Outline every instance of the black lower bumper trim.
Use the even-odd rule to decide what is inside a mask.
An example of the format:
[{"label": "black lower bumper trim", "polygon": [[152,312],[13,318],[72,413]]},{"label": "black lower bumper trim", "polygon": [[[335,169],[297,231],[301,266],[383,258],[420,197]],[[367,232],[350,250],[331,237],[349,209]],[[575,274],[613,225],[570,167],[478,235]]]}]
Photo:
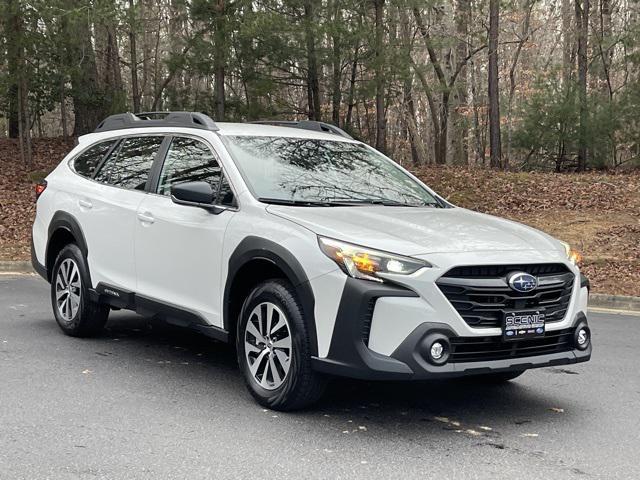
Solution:
[{"label": "black lower bumper trim", "polygon": [[418,297],[416,293],[403,287],[356,279],[349,277],[345,283],[335,322],[328,358],[313,357],[313,364],[315,369],[321,372],[361,379],[369,378],[370,372],[384,372],[392,377],[405,378],[410,377],[412,372],[408,366],[397,360],[374,352],[367,347],[363,335],[366,331],[365,324],[370,314],[371,303],[382,297]]},{"label": "black lower bumper trim", "polygon": [[[367,320],[367,309],[372,299],[388,296],[416,297],[415,292],[396,286],[349,279],[345,285],[335,324],[329,352],[326,358],[312,357],[314,370],[328,374],[368,380],[416,380],[437,379],[525,370],[533,368],[571,364],[588,361],[591,355],[591,345],[585,350],[576,349],[572,340],[554,347],[553,337],[543,342],[545,347],[534,351],[538,354],[527,356],[518,351],[508,358],[502,358],[494,353],[486,359],[472,356],[473,361],[467,361],[465,355],[441,365],[428,362],[425,357],[425,343],[435,335],[446,340],[461,339],[447,324],[426,322],[417,327],[389,357],[369,350],[362,337],[362,324]],[[576,328],[587,323],[585,315],[580,312],[575,319],[569,333],[552,331],[548,334],[572,337]]]}]

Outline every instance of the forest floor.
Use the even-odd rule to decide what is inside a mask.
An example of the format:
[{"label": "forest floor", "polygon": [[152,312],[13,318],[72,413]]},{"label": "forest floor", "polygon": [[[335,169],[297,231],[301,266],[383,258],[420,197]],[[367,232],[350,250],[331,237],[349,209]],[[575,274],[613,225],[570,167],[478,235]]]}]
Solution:
[{"label": "forest floor", "polygon": [[[601,173],[565,174],[521,172],[517,173],[456,167],[433,167],[429,166],[414,172],[436,191],[458,206],[512,219],[530,225],[568,242],[583,253],[583,271],[590,278],[594,292],[640,296],[640,172],[620,174]],[[17,141],[0,139],[0,260],[28,260],[30,256],[30,229],[35,209],[33,185],[53,168],[73,146],[73,140],[66,142],[59,139],[42,139],[34,141],[34,166],[28,170],[21,163]]]}]

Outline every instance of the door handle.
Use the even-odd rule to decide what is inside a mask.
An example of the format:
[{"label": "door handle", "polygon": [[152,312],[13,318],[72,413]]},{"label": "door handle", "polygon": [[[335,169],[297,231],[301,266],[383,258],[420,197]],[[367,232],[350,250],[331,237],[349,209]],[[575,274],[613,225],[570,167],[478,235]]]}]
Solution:
[{"label": "door handle", "polygon": [[149,213],[148,212],[144,213],[138,213],[137,216],[140,221],[144,223],[146,223],[153,224],[155,220],[153,216]]},{"label": "door handle", "polygon": [[82,199],[78,201],[79,206],[83,208],[90,209],[94,206],[92,204],[90,201],[84,200],[83,201]]}]

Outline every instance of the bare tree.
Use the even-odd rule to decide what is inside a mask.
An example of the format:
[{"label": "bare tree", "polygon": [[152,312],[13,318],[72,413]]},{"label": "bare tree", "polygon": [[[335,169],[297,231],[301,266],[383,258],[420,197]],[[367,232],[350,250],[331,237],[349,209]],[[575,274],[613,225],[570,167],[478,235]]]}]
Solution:
[{"label": "bare tree", "polygon": [[578,171],[585,171],[588,159],[587,134],[588,111],[587,98],[587,77],[588,61],[587,52],[589,17],[589,13],[590,5],[589,0],[575,0],[575,7],[578,43],[578,87],[580,107],[578,160]]},{"label": "bare tree", "polygon": [[384,64],[385,60],[383,39],[384,41],[384,10],[385,0],[374,0],[375,32],[375,42],[374,46],[375,64],[376,108],[376,148],[385,154],[387,148],[386,141],[386,123],[385,100],[385,85]]},{"label": "bare tree", "polygon": [[500,115],[499,92],[498,59],[499,14],[499,0],[490,0],[489,5],[489,30],[488,55],[489,59],[488,64],[488,86],[489,108],[489,127],[490,161],[491,167],[498,168],[502,166]]}]

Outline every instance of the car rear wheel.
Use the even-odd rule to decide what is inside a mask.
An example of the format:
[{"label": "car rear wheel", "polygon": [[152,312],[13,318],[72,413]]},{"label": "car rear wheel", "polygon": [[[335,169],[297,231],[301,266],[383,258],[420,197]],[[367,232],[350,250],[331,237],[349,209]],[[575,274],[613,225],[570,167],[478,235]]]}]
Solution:
[{"label": "car rear wheel", "polygon": [[237,347],[238,361],[244,376],[246,385],[256,400],[262,405],[272,409],[285,411],[299,409],[312,404],[320,398],[325,386],[325,379],[311,368],[311,358],[310,343],[302,309],[290,284],[282,280],[271,280],[258,285],[250,294],[244,303],[240,317],[237,334]]},{"label": "car rear wheel", "polygon": [[62,249],[58,255],[53,270],[51,280],[51,300],[54,313],[57,323],[65,334],[78,337],[86,337],[98,334],[103,328],[107,320],[109,312],[109,307],[90,300],[89,291],[90,284],[87,263],[80,249],[74,244],[69,244]]}]

